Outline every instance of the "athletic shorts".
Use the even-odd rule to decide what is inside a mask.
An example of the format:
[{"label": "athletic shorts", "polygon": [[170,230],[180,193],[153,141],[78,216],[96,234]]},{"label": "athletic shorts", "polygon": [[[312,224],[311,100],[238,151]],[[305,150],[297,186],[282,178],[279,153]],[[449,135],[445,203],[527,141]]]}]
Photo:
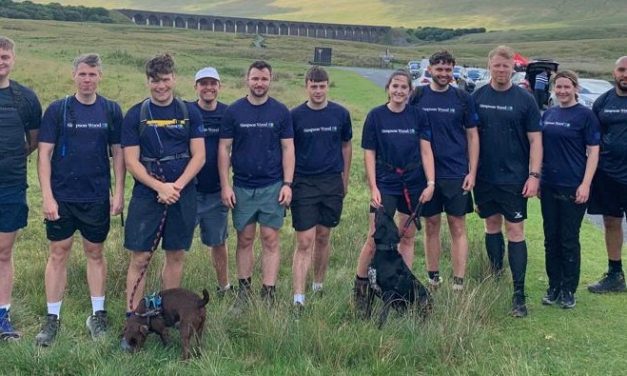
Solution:
[{"label": "athletic shorts", "polygon": [[426,217],[434,216],[444,212],[448,215],[461,217],[468,213],[473,212],[473,202],[471,193],[462,189],[464,178],[456,179],[440,179],[436,180],[435,190],[432,199],[424,205],[421,216]]},{"label": "athletic shorts", "polygon": [[[396,211],[400,212],[404,214],[411,215],[416,206],[418,202],[419,194],[415,192],[414,194],[410,194],[411,208],[408,208],[407,201],[403,195],[390,195],[382,194],[381,200],[385,213],[394,218]],[[370,213],[375,213],[377,209],[371,206],[370,207]]]},{"label": "athletic shorts", "polygon": [[0,232],[5,233],[11,233],[27,226],[27,222],[29,209],[25,201],[22,203],[12,203],[0,204]]},{"label": "athletic shorts", "polygon": [[60,218],[53,221],[45,219],[47,238],[51,241],[61,241],[70,238],[77,230],[81,233],[82,237],[92,243],[102,243],[106,240],[110,227],[110,208],[109,199],[97,202],[78,203],[58,201],[58,213]]},{"label": "athletic shorts", "polygon": [[332,175],[310,176],[299,176],[295,177],[293,185],[293,194],[291,206],[292,218],[292,222],[293,226],[296,231],[305,231],[317,225],[321,225],[330,228],[334,228],[339,224],[343,206],[344,188],[341,174],[330,174]]},{"label": "athletic shorts", "polygon": [[477,181],[474,190],[474,194],[476,206],[476,211],[481,218],[487,218],[496,214],[501,214],[508,222],[517,223],[524,221],[527,217],[527,199],[522,194],[524,185],[512,184],[497,185],[481,181]]},{"label": "athletic shorts", "polygon": [[201,240],[204,245],[211,247],[225,244],[227,237],[227,224],[228,208],[222,203],[220,192],[212,193],[205,193],[197,192],[197,224],[200,226]]},{"label": "athletic shorts", "polygon": [[[124,237],[124,247],[131,251],[147,252],[151,250],[157,237],[166,206],[158,202],[155,195],[154,197],[132,196],[129,205]],[[196,222],[197,211],[196,192],[194,185],[189,185],[182,191],[179,199],[175,204],[167,206],[167,211],[162,231],[161,246],[165,251],[189,250],[191,246]]]},{"label": "athletic shorts", "polygon": [[605,172],[597,169],[591,188],[590,200],[588,206],[588,214],[599,214],[619,218],[624,217],[627,213],[627,185],[621,183],[608,176]]},{"label": "athletic shorts", "polygon": [[258,188],[244,188],[235,186],[234,191],[236,200],[236,204],[232,211],[233,225],[237,231],[243,231],[248,224],[255,223],[278,230],[282,227],[286,211],[285,207],[281,206],[278,201],[280,191],[282,187],[282,182],[278,182],[269,186]]}]

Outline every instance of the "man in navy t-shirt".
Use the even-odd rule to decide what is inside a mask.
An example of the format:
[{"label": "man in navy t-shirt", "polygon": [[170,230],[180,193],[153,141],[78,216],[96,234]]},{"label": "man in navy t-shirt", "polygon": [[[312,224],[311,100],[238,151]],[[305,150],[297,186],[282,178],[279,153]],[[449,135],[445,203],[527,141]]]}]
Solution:
[{"label": "man in navy t-shirt", "polygon": [[473,93],[479,118],[480,151],[476,185],[474,191],[477,211],[480,217],[485,219],[485,244],[493,272],[499,274],[503,266],[504,244],[502,229],[504,220],[508,239],[508,257],[513,279],[514,291],[512,302],[512,316],[523,317],[527,315],[524,288],[527,260],[527,249],[524,232],[524,222],[526,218],[527,198],[537,196],[542,158],[542,143],[540,123],[540,114],[535,101],[529,93],[511,82],[514,64],[514,50],[505,46],[498,46],[489,53],[489,68],[492,81]]},{"label": "man in navy t-shirt", "polygon": [[[294,155],[293,132],[291,117],[287,107],[268,95],[272,74],[272,67],[266,61],[255,61],[248,69],[246,80],[249,91],[248,95],[232,103],[225,112],[220,131],[218,162],[223,203],[233,210],[233,224],[237,232],[236,260],[239,284],[238,297],[233,308],[234,313],[240,313],[248,304],[251,294],[251,278],[254,264],[253,245],[256,233],[256,223],[260,224],[260,235],[262,246],[262,283],[261,296],[268,304],[275,300],[275,286],[279,269],[280,255],[279,230],[282,226],[286,207],[290,204],[292,197],[292,182],[294,171]],[[233,166],[233,188],[229,180],[228,173],[231,165]]]},{"label": "man in navy t-shirt", "polygon": [[608,272],[601,280],[588,286],[589,291],[595,293],[603,293],[627,290],[622,264],[621,253],[623,239],[622,222],[627,212],[627,55],[619,58],[616,62],[613,74],[615,81],[615,87],[598,98],[593,105],[593,111],[599,119],[602,134],[599,165],[592,186],[591,197],[587,213],[594,214],[602,214],[604,220],[606,247],[608,255]]},{"label": "man in navy t-shirt", "polygon": [[191,247],[196,220],[196,190],[194,178],[205,162],[205,148],[202,129],[202,120],[198,111],[192,103],[185,103],[174,95],[176,80],[174,59],[168,54],[154,56],[147,62],[145,68],[150,97],[129,109],[123,121],[122,142],[127,169],[136,180],[129,205],[128,216],[123,245],[132,252],[128,269],[126,289],[127,315],[135,309],[143,294],[145,279],[141,276],[159,240],[165,252],[165,262],[161,276],[163,289],[180,288],[186,251]]},{"label": "man in navy t-shirt", "polygon": [[2,131],[0,133],[0,341],[19,339],[20,334],[14,330],[10,318],[10,308],[13,280],[13,270],[12,250],[19,230],[27,225],[28,209],[26,198],[27,181],[26,172],[26,157],[37,148],[37,140],[41,117],[41,106],[37,97],[32,90],[8,78],[15,64],[15,43],[7,37],[0,36],[0,122]]},{"label": "man in navy t-shirt", "polygon": [[212,67],[204,67],[195,74],[195,83],[194,87],[198,98],[194,104],[201,114],[203,124],[202,128],[205,140],[205,164],[198,173],[196,185],[197,193],[197,221],[200,227],[202,243],[210,248],[218,284],[217,293],[220,297],[232,289],[228,277],[228,256],[226,243],[227,233],[227,221],[228,209],[222,202],[217,160],[220,126],[224,112],[227,107],[224,103],[218,101],[218,97],[221,87],[220,77],[216,69]]},{"label": "man in navy t-shirt", "polygon": [[[110,226],[110,215],[120,214],[124,205],[124,182],[125,168],[120,143],[122,113],[119,105],[97,94],[98,87],[102,76],[101,60],[97,54],[86,54],[75,58],[72,76],[76,89],[75,94],[53,102],[45,112],[39,136],[39,151],[38,166],[47,236],[50,241],[50,252],[45,275],[47,314],[42,329],[36,337],[37,345],[49,346],[57,335],[62,300],[66,285],[67,265],[75,231],[80,231],[87,260],[87,277],[92,303],[92,315],[87,318],[87,326],[94,339],[105,334],[107,327],[107,315],[104,309],[106,270],[103,248]],[[110,197],[110,174],[109,149],[113,158],[113,169],[115,177],[115,186]]]},{"label": "man in navy t-shirt", "polygon": [[297,244],[294,254],[292,271],[293,275],[294,304],[303,308],[305,299],[305,283],[312,258],[314,262],[314,276],[312,288],[314,293],[321,291],[329,260],[331,229],[339,224],[344,197],[347,192],[352,152],[352,125],[349,112],[343,106],[327,100],[329,78],[325,69],[315,66],[309,69],[305,77],[305,86],[308,96],[307,101],[291,110],[294,132],[296,163],[291,210],[293,227],[296,231]]},{"label": "man in navy t-shirt", "polygon": [[431,145],[435,160],[436,185],[432,200],[424,204],[422,212],[426,225],[424,238],[428,281],[434,287],[439,285],[441,281],[439,274],[441,213],[446,211],[451,237],[451,257],[453,269],[453,290],[462,290],[468,251],[468,243],[465,222],[465,214],[473,211],[471,192],[475,183],[479,150],[479,141],[477,129],[477,117],[472,98],[463,90],[451,86],[453,68],[456,62],[454,57],[447,51],[439,51],[430,57],[429,70],[433,79],[429,85],[416,88],[410,103],[426,112],[432,131]]}]

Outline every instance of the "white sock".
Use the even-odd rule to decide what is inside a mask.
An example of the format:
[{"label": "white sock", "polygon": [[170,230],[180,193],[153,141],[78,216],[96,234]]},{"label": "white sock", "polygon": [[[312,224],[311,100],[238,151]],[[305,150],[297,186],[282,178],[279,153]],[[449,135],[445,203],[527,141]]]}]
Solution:
[{"label": "white sock", "polygon": [[57,319],[60,315],[60,311],[62,303],[62,301],[58,301],[58,302],[51,303],[47,303],[47,306],[48,314],[52,314],[57,316]]},{"label": "white sock", "polygon": [[294,297],[294,304],[299,304],[304,305],[305,299],[305,295],[303,294],[295,294]]},{"label": "white sock", "polygon": [[313,292],[318,292],[322,290],[323,288],[323,283],[312,282],[312,288]]},{"label": "white sock", "polygon": [[7,311],[11,310],[10,309],[11,304],[10,306],[10,304],[5,304],[7,305],[0,305],[0,309],[5,309]]},{"label": "white sock", "polygon": [[100,311],[104,310],[105,297],[103,296],[99,297],[91,296],[92,311],[95,316],[96,311]]},{"label": "white sock", "polygon": [[227,283],[224,287],[220,287],[221,292],[222,291],[226,291],[230,289],[231,289],[231,284],[227,282]]}]

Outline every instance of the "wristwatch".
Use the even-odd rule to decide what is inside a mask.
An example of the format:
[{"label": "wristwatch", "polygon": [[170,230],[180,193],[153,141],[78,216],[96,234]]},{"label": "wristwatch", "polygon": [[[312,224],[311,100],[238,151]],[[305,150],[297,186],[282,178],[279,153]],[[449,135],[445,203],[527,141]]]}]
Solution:
[{"label": "wristwatch", "polygon": [[284,181],[283,180],[282,186],[287,186],[291,188],[292,188],[292,184],[293,184],[292,182]]},{"label": "wristwatch", "polygon": [[529,176],[532,177],[537,178],[535,179],[540,179],[541,176],[540,173],[532,171],[533,172],[529,172]]}]

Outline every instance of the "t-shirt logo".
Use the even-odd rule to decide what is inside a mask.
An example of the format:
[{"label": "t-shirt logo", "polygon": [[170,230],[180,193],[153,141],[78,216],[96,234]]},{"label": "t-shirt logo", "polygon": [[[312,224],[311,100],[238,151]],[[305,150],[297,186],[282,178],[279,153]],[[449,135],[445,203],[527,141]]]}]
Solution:
[{"label": "t-shirt logo", "polygon": [[186,120],[176,119],[170,119],[166,120],[147,120],[146,123],[147,126],[174,128],[179,129],[184,127],[186,123]]}]

